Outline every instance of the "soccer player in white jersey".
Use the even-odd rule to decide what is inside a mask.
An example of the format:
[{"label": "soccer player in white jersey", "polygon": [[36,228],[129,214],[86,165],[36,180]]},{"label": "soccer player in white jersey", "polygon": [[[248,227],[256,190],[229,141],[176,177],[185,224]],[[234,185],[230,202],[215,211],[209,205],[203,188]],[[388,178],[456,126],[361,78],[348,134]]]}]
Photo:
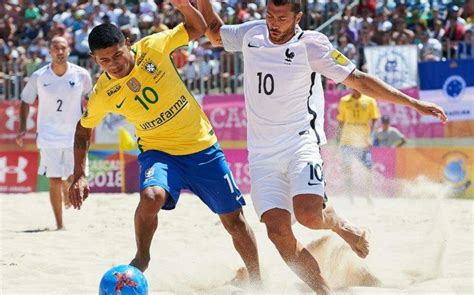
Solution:
[{"label": "soccer player in white jersey", "polygon": [[445,113],[439,106],[411,98],[370,75],[358,71],[350,61],[333,47],[325,35],[312,31],[303,31],[297,26],[302,16],[300,0],[267,0],[266,20],[226,26],[213,10],[209,0],[198,0],[197,4],[208,25],[207,35],[213,45],[222,46],[229,52],[242,51],[244,60],[244,89],[248,122],[248,144],[251,182],[251,196],[258,215],[267,228],[268,236],[278,250],[284,260],[303,281],[320,294],[328,294],[329,288],[321,274],[316,260],[295,238],[291,227],[294,220],[311,229],[330,229],[342,237],[361,258],[367,257],[369,250],[368,242],[363,231],[351,225],[326,204],[324,187],[323,162],[319,153],[319,146],[327,143],[323,129],[324,109],[324,99],[321,81],[321,74],[371,97],[381,97],[390,102],[410,106],[422,114],[438,117],[442,122],[447,120]]},{"label": "soccer player in white jersey", "polygon": [[88,71],[74,64],[67,62],[70,51],[67,41],[62,37],[56,36],[50,41],[49,52],[52,59],[51,63],[34,72],[27,83],[21,94],[20,117],[20,126],[16,138],[18,145],[23,146],[23,138],[26,132],[26,121],[30,106],[38,97],[37,136],[36,142],[40,152],[40,162],[38,174],[44,175],[49,179],[50,191],[50,199],[56,221],[57,229],[63,229],[62,208],[63,197],[66,207],[70,206],[67,191],[74,167],[73,145],[75,128],[82,114],[82,101],[92,89],[91,77]]}]

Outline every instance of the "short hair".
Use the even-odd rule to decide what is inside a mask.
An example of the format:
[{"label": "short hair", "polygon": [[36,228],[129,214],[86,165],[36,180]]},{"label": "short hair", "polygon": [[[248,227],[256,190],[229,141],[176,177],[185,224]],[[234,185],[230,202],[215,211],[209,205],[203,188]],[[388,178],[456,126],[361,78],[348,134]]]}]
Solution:
[{"label": "short hair", "polygon": [[125,37],[118,27],[112,24],[108,23],[104,23],[93,28],[93,29],[89,35],[88,40],[90,50],[93,52],[94,50],[107,48],[123,42],[125,41]]},{"label": "short hair", "polygon": [[283,6],[289,4],[293,5],[292,6],[292,10],[294,13],[298,13],[302,11],[302,1],[300,0],[267,0],[266,2],[267,6],[269,2],[271,2],[276,6]]}]

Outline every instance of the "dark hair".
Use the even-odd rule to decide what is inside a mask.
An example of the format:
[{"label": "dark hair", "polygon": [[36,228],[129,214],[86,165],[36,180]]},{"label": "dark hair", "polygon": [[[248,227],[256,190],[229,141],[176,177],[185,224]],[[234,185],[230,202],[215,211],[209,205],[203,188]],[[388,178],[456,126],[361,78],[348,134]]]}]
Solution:
[{"label": "dark hair", "polygon": [[267,6],[269,2],[271,2],[276,6],[281,6],[289,4],[293,5],[292,6],[292,10],[294,13],[298,13],[302,11],[302,4],[301,0],[267,0],[266,2]]},{"label": "dark hair", "polygon": [[109,23],[105,23],[107,24],[102,24],[95,27],[93,29],[89,35],[88,40],[90,50],[93,52],[94,50],[107,48],[119,43],[123,43],[125,39],[123,34],[118,27]]}]

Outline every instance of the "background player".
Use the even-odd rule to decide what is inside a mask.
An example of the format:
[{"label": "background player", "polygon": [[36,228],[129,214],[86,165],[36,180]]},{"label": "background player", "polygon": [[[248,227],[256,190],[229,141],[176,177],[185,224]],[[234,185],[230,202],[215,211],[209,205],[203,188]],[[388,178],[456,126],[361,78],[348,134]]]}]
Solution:
[{"label": "background player", "polygon": [[26,133],[26,122],[29,112],[29,105],[33,104],[37,97],[39,101],[37,121],[37,137],[36,142],[40,152],[40,162],[38,174],[46,176],[49,180],[50,192],[50,199],[56,220],[57,230],[64,227],[62,215],[62,204],[63,196],[67,209],[70,205],[67,195],[67,189],[72,179],[73,169],[73,141],[75,127],[82,114],[82,100],[88,95],[92,88],[90,75],[88,71],[74,64],[68,62],[70,51],[67,41],[62,37],[56,36],[50,41],[49,52],[52,59],[51,63],[34,72],[28,81],[21,94],[20,117],[20,125],[16,139],[18,145],[23,146],[23,138]]}]

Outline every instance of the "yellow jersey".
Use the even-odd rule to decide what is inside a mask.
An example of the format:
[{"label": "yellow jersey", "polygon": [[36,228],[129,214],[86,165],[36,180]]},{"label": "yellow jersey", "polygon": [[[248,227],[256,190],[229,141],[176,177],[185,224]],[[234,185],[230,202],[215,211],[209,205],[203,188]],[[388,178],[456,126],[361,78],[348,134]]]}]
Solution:
[{"label": "yellow jersey", "polygon": [[337,118],[337,120],[344,123],[342,128],[340,142],[341,145],[346,145],[358,148],[367,148],[371,142],[370,132],[371,134],[371,121],[380,118],[380,112],[378,108],[376,100],[368,96],[362,95],[358,99],[349,94],[341,98],[339,105],[339,112]]},{"label": "yellow jersey", "polygon": [[188,44],[189,37],[184,25],[180,24],[173,29],[148,36],[133,45],[131,49],[135,56],[134,67],[127,77],[115,79],[106,72],[102,73],[94,87],[93,92],[88,102],[86,111],[81,119],[81,125],[87,128],[95,128],[110,111],[124,116],[126,120],[135,126],[138,145],[141,151],[152,150],[158,150],[174,155],[184,155],[199,152],[215,144],[217,140],[209,120],[193,96],[185,86],[173,63],[171,55],[174,50]]}]

